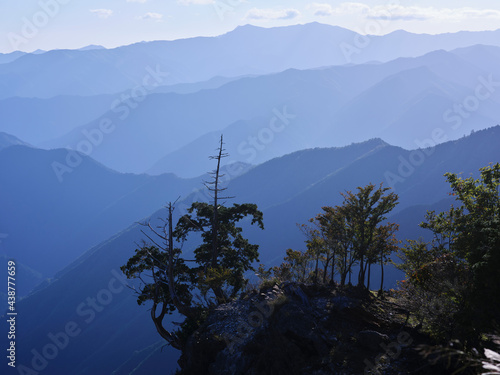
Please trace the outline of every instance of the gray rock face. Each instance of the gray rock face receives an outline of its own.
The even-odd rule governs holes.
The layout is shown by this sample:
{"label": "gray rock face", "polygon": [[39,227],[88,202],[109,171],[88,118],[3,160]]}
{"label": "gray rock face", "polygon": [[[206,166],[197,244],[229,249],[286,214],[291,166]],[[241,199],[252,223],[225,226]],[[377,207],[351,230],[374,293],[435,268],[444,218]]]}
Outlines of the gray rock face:
{"label": "gray rock face", "polygon": [[179,362],[182,368],[181,375],[258,375],[363,374],[368,366],[384,374],[410,374],[412,364],[422,364],[416,352],[406,347],[399,348],[396,356],[384,362],[378,359],[388,344],[395,342],[404,324],[404,319],[397,320],[390,304],[377,300],[368,293],[352,287],[341,290],[335,287],[321,287],[286,284],[261,291],[255,291],[231,303],[217,307],[209,316],[205,323],[190,337]]}

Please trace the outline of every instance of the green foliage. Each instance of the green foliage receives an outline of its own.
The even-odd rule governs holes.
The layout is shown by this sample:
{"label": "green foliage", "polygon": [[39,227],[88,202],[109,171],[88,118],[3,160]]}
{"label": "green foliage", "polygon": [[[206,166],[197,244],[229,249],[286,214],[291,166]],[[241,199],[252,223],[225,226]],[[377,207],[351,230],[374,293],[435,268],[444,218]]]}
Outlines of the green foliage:
{"label": "green foliage", "polygon": [[[135,250],[135,255],[128,260],[126,265],[121,267],[122,272],[130,279],[139,279],[143,282],[139,291],[137,301],[139,305],[143,305],[146,301],[153,300],[156,295],[161,295],[161,299],[168,307],[168,312],[171,313],[176,309],[169,291],[169,283],[168,276],[166,272],[167,254],[165,251],[161,251],[158,247],[145,244],[144,246]],[[183,259],[179,257],[180,253],[180,249],[175,249],[176,258],[174,270],[175,284],[175,290],[183,302],[190,305],[192,301],[192,296],[191,292],[193,288],[194,275],[192,271],[185,263]],[[145,273],[149,274],[147,276],[143,275]]]}
{"label": "green foliage", "polygon": [[218,211],[217,250],[216,267],[213,266],[213,243],[214,239],[212,222],[214,215],[214,206],[207,203],[196,202],[188,209],[188,213],[180,218],[173,234],[175,239],[179,241],[185,241],[190,234],[200,232],[203,241],[194,251],[197,267],[193,270],[198,274],[200,287],[203,292],[214,291],[224,287],[225,291],[225,298],[234,297],[245,285],[244,273],[252,268],[252,263],[258,260],[258,245],[251,244],[242,234],[243,229],[236,224],[250,215],[252,225],[256,224],[263,230],[263,216],[255,204],[235,204],[231,207],[219,206]]}
{"label": "green foliage", "polygon": [[[258,259],[258,245],[251,244],[242,234],[243,230],[237,223],[251,216],[250,225],[256,224],[263,230],[263,215],[254,204],[235,204],[229,208],[219,203],[219,194],[226,189],[220,187],[220,167],[221,159],[228,155],[224,153],[222,135],[218,155],[210,158],[217,160],[217,169],[212,173],[214,181],[206,182],[205,186],[213,195],[213,204],[194,202],[185,214],[179,219],[174,231],[172,218],[174,208],[172,204],[167,205],[169,214],[164,226],[155,229],[148,222],[147,226],[155,236],[155,240],[145,233],[154,245],[143,244],[121,269],[128,278],[141,280],[142,284],[138,294],[138,304],[143,304],[147,301],[152,301],[151,317],[159,334],[172,346],[179,349],[183,346],[185,335],[195,329],[207,309],[235,297],[248,283],[243,274],[252,268],[252,263]],[[174,241],[183,244],[191,233],[201,233],[202,242],[194,251],[194,261],[190,261],[192,266],[188,267],[180,249],[174,247]],[[163,326],[164,317],[176,310],[186,317],[181,331],[171,332]],[[202,297],[194,303],[194,296],[198,291]]]}
{"label": "green foliage", "polygon": [[[464,309],[465,303],[464,295],[470,286],[467,265],[455,259],[452,254],[447,253],[433,256],[435,248],[428,249],[426,244],[414,243],[410,254],[407,259],[414,261],[413,266],[406,268],[408,271],[406,280],[400,284],[406,301],[405,305],[417,318],[425,331],[437,340],[449,340],[455,335],[459,335],[462,330],[463,322],[457,319],[457,315]],[[408,255],[408,248],[404,251]]]}
{"label": "green foliage", "polygon": [[273,272],[272,269],[266,269],[264,264],[260,264],[257,270],[256,275],[260,280],[261,282],[265,282],[271,279],[272,277]]}
{"label": "green foliage", "polygon": [[500,295],[500,244],[500,196],[499,192],[500,180],[500,163],[480,169],[480,179],[469,178],[463,179],[454,174],[445,174],[453,190],[453,194],[462,205],[455,212],[454,225],[456,229],[456,234],[453,239],[453,246],[459,256],[464,258],[471,268],[473,280],[473,287],[471,295],[472,308],[480,308],[484,312],[489,311],[482,318],[492,319],[497,318],[500,311],[499,295]]}
{"label": "green foliage", "polygon": [[[188,267],[179,248],[175,248],[170,252],[168,244],[161,248],[147,244],[136,250],[135,254],[121,269],[129,279],[141,279],[142,283],[137,302],[141,305],[150,300],[155,300],[165,306],[164,312],[168,314],[177,309],[182,313],[187,312],[197,314],[189,309],[193,304],[193,293],[195,289],[200,292],[204,302],[208,306],[222,302],[210,298],[210,293],[221,289],[226,291],[225,298],[232,298],[247,284],[243,273],[252,268],[251,263],[258,259],[258,246],[251,244],[242,235],[242,228],[235,225],[248,215],[252,216],[251,225],[256,223],[263,229],[262,213],[257,210],[257,206],[252,204],[235,205],[231,207],[219,206],[218,246],[219,250],[215,268],[211,264],[212,246],[212,227],[213,207],[206,203],[195,202],[184,216],[179,219],[171,241],[167,235],[161,237],[169,243],[175,238],[179,241],[185,241],[191,232],[202,232],[203,242],[195,249],[195,263],[192,267]],[[170,283],[178,300],[179,304],[171,297]],[[171,269],[173,278],[168,277]],[[183,310],[180,305],[187,306]],[[169,233],[166,228],[164,232]]]}
{"label": "green foliage", "polygon": [[498,271],[500,267],[500,163],[480,169],[480,178],[469,177],[465,179],[455,174],[447,173],[446,178],[458,203],[457,207],[453,206],[447,211],[439,213],[428,212],[426,220],[421,226],[432,231],[434,236],[432,243],[428,244],[411,240],[399,252],[399,256],[402,261],[397,267],[405,272],[406,279],[402,286],[414,311],[425,317],[431,330],[438,336],[468,337],[477,340],[481,332],[491,329],[500,318],[500,275]]}
{"label": "green foliage", "polygon": [[[358,285],[364,285],[367,278],[369,288],[371,264],[377,264],[381,266],[383,276],[383,267],[388,261],[389,255],[397,249],[398,242],[395,237],[395,233],[398,229],[398,225],[391,223],[381,224],[386,219],[385,215],[397,205],[398,196],[393,193],[388,193],[389,189],[370,184],[365,187],[359,187],[356,194],[349,191],[343,194],[344,200],[342,206],[330,207],[323,207],[323,212],[309,220],[310,225],[302,224],[300,228],[306,236],[307,252],[302,252],[288,249],[282,265],[273,269],[274,274],[278,279],[302,282],[333,282],[336,273],[340,274],[341,285],[344,285],[349,275],[349,283],[352,268],[355,264],[359,265]],[[364,277],[368,269],[368,278]],[[320,261],[324,267],[319,267]],[[381,289],[383,284],[382,276]]]}
{"label": "green foliage", "polygon": [[410,281],[418,281],[419,273],[428,264],[432,262],[441,255],[444,253],[437,247],[431,246],[421,240],[407,240],[407,243],[402,247],[397,250],[397,255],[400,260],[400,263],[393,263],[395,267],[405,273],[405,278]]}
{"label": "green foliage", "polygon": [[302,283],[306,282],[308,278],[310,269],[309,267],[310,259],[310,253],[292,250],[291,248],[286,251],[286,256],[284,259],[290,266],[291,277],[290,280]]}
{"label": "green foliage", "polygon": [[[377,256],[378,251],[382,252],[381,257],[383,263],[385,254],[389,252],[382,246],[385,242],[392,249],[392,241],[387,242],[397,229],[395,225],[386,224],[390,226],[383,230],[380,225],[386,218],[386,214],[393,210],[398,203],[398,196],[394,193],[387,193],[391,188],[383,188],[382,185],[376,190],[375,185],[370,184],[365,187],[358,187],[358,192],[355,194],[349,191],[343,195],[345,199],[342,208],[343,214],[346,219],[347,230],[351,238],[354,255],[354,259],[358,260],[360,270],[358,276],[358,285],[364,285],[367,268]],[[384,239],[384,234],[387,235]]]}

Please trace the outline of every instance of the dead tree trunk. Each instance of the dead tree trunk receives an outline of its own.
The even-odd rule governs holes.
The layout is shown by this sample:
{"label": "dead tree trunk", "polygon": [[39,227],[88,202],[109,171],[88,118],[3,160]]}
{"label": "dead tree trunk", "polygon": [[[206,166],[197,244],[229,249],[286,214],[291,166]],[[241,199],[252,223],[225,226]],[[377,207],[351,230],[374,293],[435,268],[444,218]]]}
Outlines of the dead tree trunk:
{"label": "dead tree trunk", "polygon": [[[227,199],[231,197],[220,198],[219,193],[227,189],[220,187],[220,178],[224,176],[220,174],[221,159],[228,156],[228,154],[224,153],[223,144],[223,135],[221,135],[217,156],[211,156],[210,159],[217,159],[217,168],[211,173],[213,176],[213,181],[204,183],[207,189],[213,193],[213,208],[212,231],[212,251],[211,268],[215,270],[219,267],[218,258],[220,249],[218,244],[219,204],[219,199]],[[221,287],[214,287],[212,289],[217,299],[218,303],[225,303],[226,298]]]}

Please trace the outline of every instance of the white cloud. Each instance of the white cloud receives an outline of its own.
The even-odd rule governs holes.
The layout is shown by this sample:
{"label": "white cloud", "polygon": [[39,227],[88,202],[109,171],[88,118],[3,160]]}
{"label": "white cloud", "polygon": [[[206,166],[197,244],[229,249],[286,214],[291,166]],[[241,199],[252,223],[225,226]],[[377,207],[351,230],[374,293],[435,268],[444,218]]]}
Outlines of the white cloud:
{"label": "white cloud", "polygon": [[214,4],[215,2],[215,0],[178,0],[177,2],[182,5],[201,5]]}
{"label": "white cloud", "polygon": [[113,11],[109,9],[91,9],[90,12],[96,15],[100,18],[104,18],[105,19],[109,17],[113,14]]}
{"label": "white cloud", "polygon": [[[345,2],[334,8],[332,8],[328,15],[361,15],[371,19],[398,20],[423,20],[460,21],[474,19],[482,19],[487,18],[500,19],[500,10],[484,9],[476,9],[468,7],[456,8],[442,8],[413,6],[391,5],[383,5],[371,7],[363,3]],[[309,7],[316,10],[315,16],[324,16],[328,10],[325,6],[329,4],[324,4],[312,3]]]}
{"label": "white cloud", "polygon": [[158,22],[159,22],[163,19],[163,15],[158,13],[150,12],[138,17],[138,19],[143,20],[154,20]]}
{"label": "white cloud", "polygon": [[288,20],[296,18],[300,16],[300,12],[295,9],[262,9],[252,8],[254,9],[249,10],[245,17],[246,19],[253,20]]}
{"label": "white cloud", "polygon": [[310,9],[314,11],[314,15],[319,16],[329,16],[333,14],[333,8],[330,4],[322,3],[314,3],[307,5],[306,9]]}
{"label": "white cloud", "polygon": [[439,9],[432,7],[423,8],[421,7],[413,7],[393,6],[386,9],[379,7],[375,7],[371,13],[370,18],[378,19],[382,18],[386,19],[389,12],[391,20],[434,20],[459,21],[468,20],[474,18],[478,19],[491,18],[500,19],[500,10],[484,10],[467,7],[461,8],[443,8]]}

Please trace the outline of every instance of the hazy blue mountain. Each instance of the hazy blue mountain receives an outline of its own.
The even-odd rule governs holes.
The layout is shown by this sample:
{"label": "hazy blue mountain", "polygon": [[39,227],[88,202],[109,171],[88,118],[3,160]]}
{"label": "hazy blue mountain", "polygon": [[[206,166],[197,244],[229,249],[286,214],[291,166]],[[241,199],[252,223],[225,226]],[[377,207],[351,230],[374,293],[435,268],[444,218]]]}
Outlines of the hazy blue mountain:
{"label": "hazy blue mountain", "polygon": [[[352,54],[352,61],[358,63],[372,60],[379,61],[386,61],[394,59],[398,57],[405,57],[418,56],[436,50],[448,50],[480,44],[499,46],[500,45],[498,37],[500,30],[493,31],[479,32],[462,31],[455,33],[448,33],[435,35],[429,34],[415,34],[402,30],[398,30],[386,35],[380,36],[369,36],[369,42],[368,46],[364,48],[360,48],[360,52]],[[359,39],[362,44],[367,39]],[[356,47],[356,40],[351,46]]]}
{"label": "hazy blue mountain", "polygon": [[0,52],[0,64],[10,63],[11,62],[26,54],[25,52],[17,51],[9,53],[5,54],[1,54]]}
{"label": "hazy blue mountain", "polygon": [[[364,92],[347,104],[335,114],[334,122],[347,127],[354,134],[346,133],[339,135],[346,141],[350,139],[357,140],[361,137],[381,137],[391,143],[407,148],[418,147],[418,141],[423,139],[432,134],[433,130],[439,127],[445,130],[448,135],[448,139],[467,134],[474,129],[480,129],[494,125],[500,117],[500,111],[496,111],[495,116],[484,109],[485,105],[477,111],[470,113],[458,129],[453,129],[454,122],[445,122],[443,117],[447,110],[454,108],[455,103],[459,103],[470,94],[470,88],[452,83],[441,78],[425,66],[406,70],[388,77]],[[486,105],[493,106],[498,106],[498,101],[491,100]]]}
{"label": "hazy blue mountain", "polygon": [[[43,147],[51,144],[50,140],[60,137],[78,127],[93,121],[112,109],[116,102],[122,101],[127,92],[110,95],[78,96],[62,95],[47,99],[14,97],[0,100],[0,112],[2,116],[0,124],[0,129],[15,135],[39,147]],[[158,93],[177,93],[182,94],[193,93],[205,89],[217,88],[239,78],[216,77],[208,81],[196,83],[190,83],[167,86],[161,86],[152,91]]]}
{"label": "hazy blue mountain", "polygon": [[229,77],[217,76],[205,81],[190,83],[182,83],[170,85],[162,86],[158,87],[151,91],[151,93],[170,93],[187,94],[194,93],[201,90],[208,89],[215,89],[220,87],[228,83],[243,78],[251,76],[249,75],[245,75],[247,76]]}
{"label": "hazy blue mountain", "polygon": [[436,35],[413,34],[399,31],[383,36],[369,36],[368,47],[364,37],[352,31],[333,26],[316,23],[273,28],[262,28],[248,25],[237,28],[233,31],[217,37],[201,37],[171,41],[161,41],[142,43],[111,49],[71,50],[56,50],[41,54],[27,54],[11,62],[0,65],[0,98],[16,96],[39,97],[45,98],[60,95],[94,95],[117,93],[144,84],[144,78],[151,74],[164,85],[169,84],[204,81],[216,76],[234,77],[249,74],[263,74],[282,71],[290,68],[307,69],[326,66],[377,61],[385,62],[402,56],[413,57],[438,49],[448,50],[478,44],[500,45],[500,31],[470,32]]}
{"label": "hazy blue mountain", "polygon": [[8,147],[16,145],[22,145],[29,146],[29,144],[28,144],[16,137],[10,134],[4,132],[0,132],[0,151]]}
{"label": "hazy blue mountain", "polygon": [[[12,257],[45,277],[52,277],[55,273],[81,255],[85,250],[99,243],[129,225],[148,216],[169,199],[175,200],[178,196],[187,194],[197,187],[201,185],[201,179],[184,180],[170,174],[153,177],[146,175],[121,174],[108,169],[84,155],[70,154],[64,149],[48,151],[22,146],[11,146],[0,151],[0,173],[2,180],[0,187],[0,232],[8,235],[1,243],[0,254]],[[24,278],[21,273],[19,295],[27,293],[33,286],[33,278]],[[61,173],[57,176],[54,167]]]}
{"label": "hazy blue mountain", "polygon": [[[227,192],[238,197],[231,202],[256,202],[264,213],[265,231],[250,229],[248,233],[252,241],[260,244],[261,260],[269,266],[281,262],[286,248],[304,249],[304,238],[296,226],[321,211],[321,206],[341,203],[340,192],[370,183],[392,182],[402,201],[391,219],[401,221],[403,233],[418,233],[412,227],[422,220],[426,208],[446,208],[449,188],[443,176],[445,172],[477,173],[478,169],[491,162],[500,162],[500,125],[456,141],[444,143],[434,148],[410,151],[389,145],[378,139],[337,149],[315,149],[296,152],[264,163],[229,183]],[[85,255],[59,274],[59,278],[42,290],[20,302],[18,306],[19,312],[37,311],[36,319],[26,321],[19,327],[20,341],[29,343],[26,347],[41,352],[44,346],[51,342],[48,334],[62,332],[68,323],[74,322],[80,330],[59,355],[48,363],[46,369],[52,374],[108,374],[117,369],[116,374],[128,374],[131,367],[138,363],[147,367],[147,354],[156,365],[163,358],[163,368],[167,372],[175,368],[176,353],[168,348],[161,354],[156,351],[158,339],[145,307],[139,308],[131,291],[120,287],[121,280],[116,271],[132,254],[137,242],[144,238],[138,225],[134,225],[88,251]],[[176,215],[180,215],[191,200],[203,199],[204,193],[195,193],[177,205]],[[34,353],[26,349],[18,352],[19,364],[30,365]],[[398,275],[394,270],[387,270],[386,287],[393,285]],[[152,219],[165,216],[165,209],[152,214]],[[106,340],[102,340],[103,332],[108,332]],[[188,245],[186,251],[193,247]]]}
{"label": "hazy blue mountain", "polygon": [[84,97],[80,96],[58,96],[50,99],[24,98],[17,97],[0,100],[1,129],[37,146],[41,145],[54,138],[62,136],[77,127],[90,122],[110,110],[112,103],[116,100],[116,96],[106,95]]}
{"label": "hazy blue mountain", "polygon": [[[195,139],[199,135],[220,130],[236,122],[243,124],[247,120],[251,122],[250,131],[267,127],[276,115],[275,111],[289,113],[297,116],[303,123],[312,121],[321,114],[316,109],[323,104],[331,103],[330,107],[335,108],[344,99],[336,83],[324,83],[321,72],[307,82],[292,78],[296,75],[300,75],[300,71],[288,71],[280,74],[254,78],[246,78],[226,84],[217,89],[205,90],[190,94],[154,94],[147,96],[143,102],[134,104],[133,108],[124,103],[115,110],[92,122],[51,143],[52,148],[63,144],[75,148],[86,139],[82,132],[97,129],[103,120],[110,120],[113,128],[111,133],[105,135],[99,146],[92,149],[92,157],[113,169],[124,171],[144,172],[165,154],[179,148]],[[292,143],[287,151],[298,150],[303,143],[299,145]],[[322,102],[314,104],[313,92]],[[133,149],[134,153],[124,153],[123,149]],[[301,128],[296,125],[293,131],[299,133]],[[310,106],[314,107],[316,114],[311,114]],[[242,132],[241,136],[247,136],[253,133]],[[306,112],[300,118],[302,106]],[[303,96],[308,94],[310,98],[305,101]],[[253,163],[245,158],[243,161]]]}
{"label": "hazy blue mountain", "polygon": [[[277,116],[275,111],[266,117],[256,117],[249,120],[235,122],[222,129],[205,134],[161,158],[147,171],[154,174],[171,171],[183,176],[194,176],[207,169],[209,161],[202,157],[211,153],[211,146],[221,133],[225,134],[227,143],[226,147],[232,159],[255,163],[259,163],[295,150],[313,146],[342,145],[361,141],[367,138],[380,137],[387,140],[392,144],[408,148],[419,147],[425,139],[432,138],[433,130],[440,128],[445,134],[445,140],[455,139],[476,130],[495,125],[500,117],[500,96],[495,87],[483,87],[481,93],[490,95],[486,100],[477,100],[477,109],[456,112],[456,105],[463,103],[475,106],[476,102],[469,103],[465,100],[475,100],[476,87],[490,80],[490,72],[484,64],[477,66],[459,56],[463,50],[455,52],[436,51],[417,58],[402,58],[384,64],[337,67],[304,71],[291,70],[273,75],[236,81],[230,85],[237,90],[230,91],[232,100],[243,104],[249,91],[256,92],[259,100],[267,99],[267,93],[273,93],[266,107],[281,110],[285,107],[295,117],[286,119],[286,123],[279,119],[275,125],[276,132],[271,130],[270,121]],[[280,97],[282,106],[278,105],[276,85],[280,85],[286,90]],[[500,47],[489,47],[485,59],[491,54],[489,50],[500,53]],[[227,96],[227,85],[215,91],[220,94]],[[221,101],[219,113],[228,101]],[[222,125],[214,116],[208,117]],[[107,165],[111,160],[101,159]],[[252,87],[247,81],[253,82]]]}
{"label": "hazy blue mountain", "polygon": [[[228,150],[234,161],[257,164],[296,150],[312,147],[340,146],[374,137],[381,137],[392,144],[408,148],[417,147],[422,140],[430,137],[435,128],[443,128],[449,140],[498,123],[500,98],[496,77],[500,75],[500,48],[491,46],[474,46],[449,52],[438,50],[416,58],[401,58],[382,64],[369,64],[342,66],[305,70],[290,69],[276,74],[238,78],[214,78],[206,82],[161,86],[141,97],[131,98],[129,91],[114,95],[89,97],[61,96],[49,99],[10,98],[0,101],[0,108],[4,114],[0,129],[42,147],[54,148],[71,147],[86,153],[108,167],[123,172],[160,174],[170,171],[184,177],[198,176],[210,167],[206,156],[211,154],[213,141],[223,132],[227,138]],[[476,90],[479,86],[482,99],[476,98]],[[100,131],[103,125],[108,132]]]}

